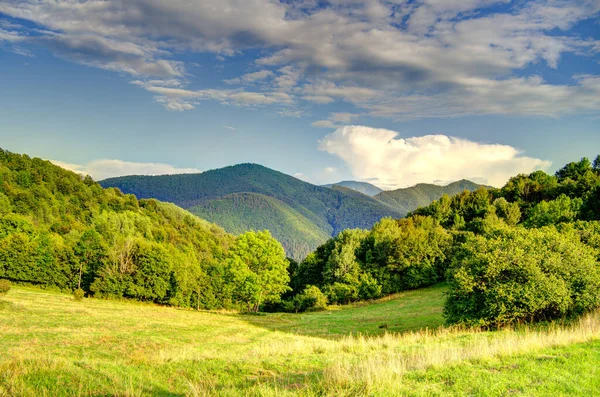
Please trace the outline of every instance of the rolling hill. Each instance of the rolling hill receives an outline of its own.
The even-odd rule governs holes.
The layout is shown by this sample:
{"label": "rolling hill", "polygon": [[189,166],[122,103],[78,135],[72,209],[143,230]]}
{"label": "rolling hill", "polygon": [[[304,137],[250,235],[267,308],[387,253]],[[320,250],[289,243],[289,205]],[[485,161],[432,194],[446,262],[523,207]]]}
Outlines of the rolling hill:
{"label": "rolling hill", "polygon": [[357,191],[337,186],[330,188],[316,186],[287,175],[256,164],[241,164],[198,174],[151,176],[129,176],[109,179],[99,182],[103,187],[118,187],[122,192],[135,194],[139,198],[154,198],[176,204],[210,221],[220,225],[230,232],[237,233],[250,229],[269,229],[276,238],[281,241],[289,257],[301,259],[328,238],[347,228],[369,228],[383,217],[402,217],[406,213]]}
{"label": "rolling hill", "polygon": [[129,176],[107,179],[99,183],[105,187],[116,187],[128,194],[134,194],[139,198],[152,198],[173,203],[209,221],[220,225],[228,232],[237,234],[251,229],[258,230],[267,229],[283,244],[288,256],[298,260],[303,258],[330,237],[347,228],[369,228],[383,217],[403,217],[409,212],[426,205],[446,194],[453,195],[463,191],[477,189],[480,185],[467,181],[459,181],[446,186],[420,184],[413,187],[387,192],[380,192],[373,197],[362,192],[373,194],[378,188],[367,183],[347,181],[325,187],[313,185],[282,173],[257,164],[242,164],[195,174],[148,176]]}
{"label": "rolling hill", "polygon": [[366,182],[350,181],[342,181],[337,183],[324,185],[323,186],[328,188],[337,187],[343,187],[351,189],[372,197],[384,191],[376,186]]}
{"label": "rolling hill", "polygon": [[380,193],[375,196],[376,199],[393,207],[397,210],[406,214],[415,210],[420,207],[426,206],[445,195],[453,196],[464,191],[474,191],[483,186],[467,180],[460,180],[444,186],[429,184],[420,184],[407,188],[403,188],[391,191],[385,191]]}

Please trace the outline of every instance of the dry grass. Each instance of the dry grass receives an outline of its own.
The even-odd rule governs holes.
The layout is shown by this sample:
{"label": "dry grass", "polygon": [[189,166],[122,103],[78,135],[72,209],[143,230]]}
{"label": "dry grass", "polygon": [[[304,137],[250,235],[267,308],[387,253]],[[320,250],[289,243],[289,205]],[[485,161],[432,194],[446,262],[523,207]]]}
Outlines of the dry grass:
{"label": "dry grass", "polygon": [[[570,324],[552,324],[545,327],[510,329],[493,332],[448,327],[374,336],[351,335],[330,339],[276,331],[260,326],[259,321],[271,322],[270,316],[251,318],[230,314],[202,313],[131,303],[88,299],[76,303],[71,297],[32,290],[14,289],[4,300],[9,303],[0,312],[0,396],[77,395],[109,395],[132,396],[152,395],[227,396],[285,396],[402,395],[414,389],[415,395],[430,394],[427,384],[409,378],[415,373],[426,370],[442,371],[450,365],[471,365],[479,361],[543,351],[554,346],[566,346],[600,339],[600,313],[594,313]],[[334,316],[343,314],[341,310],[330,314]]]}

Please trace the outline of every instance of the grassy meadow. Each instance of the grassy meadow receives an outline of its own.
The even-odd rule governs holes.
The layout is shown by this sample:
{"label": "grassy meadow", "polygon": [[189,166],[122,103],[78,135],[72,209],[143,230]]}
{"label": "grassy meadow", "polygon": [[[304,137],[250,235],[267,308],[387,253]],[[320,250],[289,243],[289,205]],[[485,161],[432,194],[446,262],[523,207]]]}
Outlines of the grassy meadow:
{"label": "grassy meadow", "polygon": [[551,324],[537,327],[487,332],[444,327],[441,310],[445,286],[407,292],[367,304],[339,307],[323,312],[300,314],[243,315],[223,312],[200,312],[138,303],[88,299],[78,302],[68,295],[15,286],[0,300],[0,396],[301,396],[492,395],[594,395],[600,388],[600,314],[596,313],[571,324]]}

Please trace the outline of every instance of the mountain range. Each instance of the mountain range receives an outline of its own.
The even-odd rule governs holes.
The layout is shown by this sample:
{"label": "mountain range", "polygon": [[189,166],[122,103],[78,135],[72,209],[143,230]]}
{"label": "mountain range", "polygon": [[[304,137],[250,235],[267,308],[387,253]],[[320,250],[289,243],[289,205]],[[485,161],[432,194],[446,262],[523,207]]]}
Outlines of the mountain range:
{"label": "mountain range", "polygon": [[289,256],[299,261],[329,238],[348,228],[369,228],[383,217],[401,218],[416,208],[426,205],[446,194],[452,195],[467,190],[475,190],[481,186],[465,180],[445,186],[420,184],[410,188],[375,193],[377,186],[362,182],[346,181],[326,186],[317,186],[257,164],[241,164],[195,174],[187,174],[152,176],[127,176],[107,179],[99,182],[104,187],[116,187],[125,193],[131,193],[140,198],[152,198],[173,203],[211,222],[218,224],[230,233],[238,234],[251,229],[257,230],[268,229],[281,242]]}
{"label": "mountain range", "polygon": [[345,187],[359,192],[372,197],[384,191],[382,189],[372,184],[366,182],[348,181],[342,181],[337,183],[324,185],[322,186],[330,188],[338,186],[336,187]]}

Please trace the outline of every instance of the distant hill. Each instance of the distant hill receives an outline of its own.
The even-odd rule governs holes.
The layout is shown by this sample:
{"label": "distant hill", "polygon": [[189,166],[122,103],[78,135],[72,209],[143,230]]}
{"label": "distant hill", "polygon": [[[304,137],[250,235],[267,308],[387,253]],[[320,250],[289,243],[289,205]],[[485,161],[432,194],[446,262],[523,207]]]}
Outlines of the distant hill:
{"label": "distant hill", "polygon": [[196,174],[149,176],[129,176],[109,179],[99,182],[103,187],[116,187],[126,193],[133,193],[139,198],[154,198],[176,204],[210,221],[217,223],[230,232],[237,233],[250,229],[269,229],[276,238],[282,242],[288,255],[296,259],[301,259],[328,238],[347,228],[369,228],[382,217],[402,217],[407,213],[359,192],[342,187],[327,188],[310,184],[290,176],[256,164],[242,164]]}
{"label": "distant hill", "polygon": [[339,186],[351,189],[372,197],[384,191],[376,186],[369,183],[364,182],[352,181],[342,181],[337,183],[324,185],[322,186],[329,188],[336,186]]}
{"label": "distant hill", "polygon": [[412,187],[399,189],[391,191],[385,191],[380,193],[375,196],[376,199],[393,207],[397,210],[405,214],[414,210],[420,207],[426,206],[435,200],[437,200],[446,194],[452,196],[460,193],[465,190],[470,191],[474,191],[483,186],[467,180],[461,180],[444,186],[429,184],[418,184]]}
{"label": "distant hill", "polygon": [[300,258],[305,256],[329,238],[329,234],[295,209],[278,199],[257,193],[236,193],[207,201],[202,204],[192,208],[192,212],[203,218],[217,223],[231,233],[239,234],[251,229],[258,230],[268,229],[284,246],[290,254]]}

